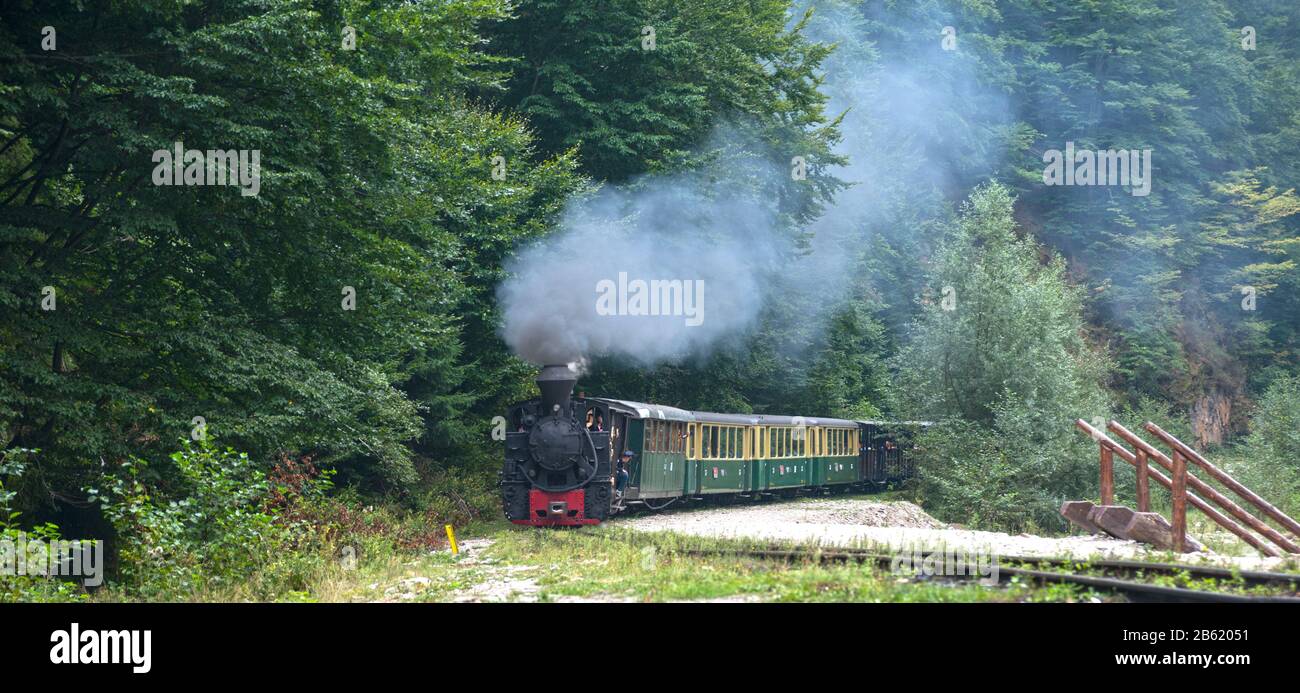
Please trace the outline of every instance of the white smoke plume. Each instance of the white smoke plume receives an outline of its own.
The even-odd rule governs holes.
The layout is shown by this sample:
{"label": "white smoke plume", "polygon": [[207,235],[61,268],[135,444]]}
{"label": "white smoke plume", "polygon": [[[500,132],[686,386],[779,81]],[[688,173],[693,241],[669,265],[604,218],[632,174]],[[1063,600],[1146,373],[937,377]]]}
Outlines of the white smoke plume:
{"label": "white smoke plume", "polygon": [[[520,357],[538,364],[571,363],[591,356],[620,354],[647,365],[680,359],[712,348],[718,341],[743,335],[757,318],[765,298],[759,275],[776,259],[775,212],[740,197],[706,198],[693,177],[649,180],[636,192],[608,188],[593,199],[571,205],[562,222],[562,232],[518,253],[508,267],[513,277],[498,289],[504,316],[503,337]],[[601,314],[597,300],[612,287],[621,289],[635,280],[675,282],[690,300],[658,306],[657,315]]]}
{"label": "white smoke plume", "polygon": [[[850,160],[831,174],[850,183],[807,230],[813,234],[808,248],[797,249],[787,228],[782,230],[773,205],[760,203],[744,190],[762,189],[765,177],[790,176],[790,171],[759,162],[782,161],[797,153],[783,152],[730,161],[709,171],[648,178],[571,202],[557,233],[521,250],[506,267],[512,276],[497,291],[503,314],[502,336],[518,356],[538,364],[582,362],[594,356],[621,355],[648,366],[708,353],[720,345],[739,342],[750,333],[768,300],[779,291],[788,314],[808,328],[846,300],[871,233],[886,221],[885,201],[911,200],[920,191],[953,188],[957,171],[992,172],[1001,161],[1001,153],[964,150],[963,109],[977,106],[986,119],[1010,112],[1004,95],[978,84],[971,62],[939,48],[941,22],[927,20],[914,30],[918,41],[933,41],[933,60],[917,62],[883,59],[863,40],[865,18],[842,3],[825,0],[811,3],[822,14],[805,29],[812,40],[855,46],[836,51],[824,65],[829,117],[845,113],[837,152]],[[702,321],[692,326],[684,315],[604,315],[596,309],[601,281],[617,282],[621,272],[629,279],[703,282]],[[705,148],[754,153],[764,149],[724,130]]]}

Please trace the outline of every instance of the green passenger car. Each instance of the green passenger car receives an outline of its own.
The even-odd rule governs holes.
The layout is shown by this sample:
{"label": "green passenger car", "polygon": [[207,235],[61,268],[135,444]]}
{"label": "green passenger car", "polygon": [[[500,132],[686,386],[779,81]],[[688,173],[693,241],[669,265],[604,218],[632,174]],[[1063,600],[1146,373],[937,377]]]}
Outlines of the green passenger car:
{"label": "green passenger car", "polygon": [[746,496],[780,494],[789,496],[800,489],[846,488],[865,481],[859,422],[839,419],[685,411],[672,407],[621,400],[598,399],[609,410],[610,422],[588,420],[588,424],[610,432],[613,457],[618,460],[624,450],[633,452],[622,504],[644,503],[656,508],[676,498],[696,499],[724,495]]}

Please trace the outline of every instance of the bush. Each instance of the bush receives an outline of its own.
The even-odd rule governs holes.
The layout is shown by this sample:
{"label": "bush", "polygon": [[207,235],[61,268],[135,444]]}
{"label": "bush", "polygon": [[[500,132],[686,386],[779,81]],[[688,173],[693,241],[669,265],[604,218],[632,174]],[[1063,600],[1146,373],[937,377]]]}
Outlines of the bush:
{"label": "bush", "polygon": [[178,479],[178,483],[166,484],[143,459],[131,458],[106,478],[103,488],[86,489],[116,529],[120,586],[130,595],[145,598],[175,599],[234,585],[310,540],[311,526],[286,515],[295,497],[318,495],[328,481],[295,469],[288,477],[281,469],[276,484],[246,456],[229,448],[220,451],[209,442],[183,441],[183,448],[170,456],[176,472],[165,477]]}

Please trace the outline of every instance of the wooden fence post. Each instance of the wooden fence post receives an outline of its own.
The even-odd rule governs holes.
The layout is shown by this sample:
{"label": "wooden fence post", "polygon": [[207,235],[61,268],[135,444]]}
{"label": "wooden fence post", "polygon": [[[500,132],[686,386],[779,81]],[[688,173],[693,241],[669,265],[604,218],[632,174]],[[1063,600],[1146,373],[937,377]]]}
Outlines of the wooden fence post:
{"label": "wooden fence post", "polygon": [[1113,505],[1114,498],[1113,495],[1113,453],[1111,449],[1103,443],[1099,443],[1100,453],[1100,496],[1101,505],[1106,506]]}
{"label": "wooden fence post", "polygon": [[1136,452],[1137,462],[1136,467],[1137,471],[1136,480],[1136,484],[1137,504],[1139,512],[1149,512],[1149,476],[1148,457],[1146,452],[1139,448]]}
{"label": "wooden fence post", "polygon": [[1187,479],[1187,463],[1185,457],[1175,449],[1173,457],[1173,474],[1171,490],[1173,508],[1171,521],[1173,537],[1173,544],[1177,552],[1183,552],[1185,546],[1186,530],[1186,515],[1187,495],[1186,491]]}

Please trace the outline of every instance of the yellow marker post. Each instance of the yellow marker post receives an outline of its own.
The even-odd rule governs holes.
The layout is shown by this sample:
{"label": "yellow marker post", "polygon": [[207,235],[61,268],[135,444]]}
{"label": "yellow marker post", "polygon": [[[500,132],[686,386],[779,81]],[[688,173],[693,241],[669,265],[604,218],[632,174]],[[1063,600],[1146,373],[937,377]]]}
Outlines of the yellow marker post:
{"label": "yellow marker post", "polygon": [[458,554],[459,552],[452,524],[447,524],[445,527],[451,550],[453,554]]}

